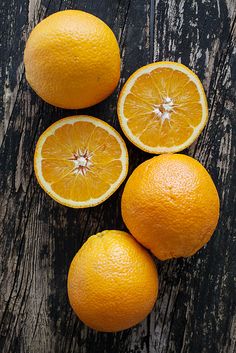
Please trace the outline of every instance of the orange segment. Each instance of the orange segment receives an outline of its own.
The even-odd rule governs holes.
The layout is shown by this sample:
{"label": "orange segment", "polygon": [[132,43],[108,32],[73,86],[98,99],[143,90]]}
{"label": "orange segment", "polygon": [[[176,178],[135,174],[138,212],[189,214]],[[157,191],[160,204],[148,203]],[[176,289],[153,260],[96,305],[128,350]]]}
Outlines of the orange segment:
{"label": "orange segment", "polygon": [[60,180],[65,178],[68,174],[72,172],[74,168],[73,163],[73,161],[60,159],[51,159],[43,158],[41,163],[42,173],[46,182],[50,184],[60,181]]}
{"label": "orange segment", "polygon": [[158,62],[143,67],[136,71],[127,81],[121,92],[118,103],[118,115],[122,129],[130,141],[143,150],[152,153],[164,153],[181,151],[190,145],[199,135],[206,123],[208,118],[208,110],[206,98],[203,87],[197,76],[185,66],[181,64],[173,62]]}
{"label": "orange segment", "polygon": [[34,164],[36,176],[43,189],[54,199],[60,203],[75,208],[95,206],[108,198],[119,186],[127,175],[128,167],[128,156],[126,146],[120,135],[108,124],[98,119],[88,116],[75,116],[60,120],[48,128],[41,136],[37,144],[35,152],[35,162]]}

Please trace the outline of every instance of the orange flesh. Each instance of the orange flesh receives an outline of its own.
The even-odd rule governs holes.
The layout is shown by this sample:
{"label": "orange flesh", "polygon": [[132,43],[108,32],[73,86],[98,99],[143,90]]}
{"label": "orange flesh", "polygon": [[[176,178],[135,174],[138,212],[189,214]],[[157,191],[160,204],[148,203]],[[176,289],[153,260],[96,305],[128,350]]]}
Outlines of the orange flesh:
{"label": "orange flesh", "polygon": [[[91,198],[97,198],[104,194],[119,177],[122,171],[122,163],[119,159],[122,151],[117,140],[105,130],[89,122],[80,121],[73,124],[66,124],[58,128],[53,135],[48,137],[42,147],[42,173],[46,182],[50,184],[53,191],[57,193],[61,197],[75,201],[85,201]],[[87,169],[83,172],[78,172],[78,168],[73,159],[75,154],[84,154],[87,152],[89,156],[89,164]]]}
{"label": "orange flesh", "polygon": [[[132,133],[140,139],[144,144],[152,147],[159,146],[163,146],[170,147],[174,145],[179,145],[185,142],[192,134],[194,129],[200,124],[202,117],[202,107],[200,101],[200,96],[194,83],[182,72],[168,68],[158,68],[139,77],[138,77],[126,98],[124,105],[124,114],[127,120],[128,126]],[[164,104],[166,98],[170,98],[173,104],[170,112],[169,110],[169,119],[162,119],[154,111],[155,107]]]}

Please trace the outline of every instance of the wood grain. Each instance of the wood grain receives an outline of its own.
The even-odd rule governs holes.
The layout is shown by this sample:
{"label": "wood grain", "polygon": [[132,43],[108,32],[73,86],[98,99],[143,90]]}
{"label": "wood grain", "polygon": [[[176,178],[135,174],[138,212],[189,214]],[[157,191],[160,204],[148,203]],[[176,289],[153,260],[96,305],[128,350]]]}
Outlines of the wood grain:
{"label": "wood grain", "polygon": [[[0,352],[5,353],[73,353],[236,353],[236,247],[235,196],[236,175],[235,170],[236,124],[236,0],[103,0],[99,1],[47,0],[2,0],[0,7],[1,22],[0,27],[0,63],[1,67],[0,102],[1,119],[0,124],[0,188],[1,192],[0,237]],[[207,246],[191,258],[158,263],[160,278],[160,295],[153,311],[146,320],[132,329],[115,334],[98,333],[85,327],[75,316],[68,305],[66,289],[66,279],[69,264],[75,253],[90,234],[106,228],[124,229],[120,212],[120,199],[122,188],[106,202],[100,206],[86,210],[74,210],[61,206],[48,197],[37,184],[33,171],[33,156],[35,144],[41,133],[53,122],[59,118],[76,113],[52,107],[42,101],[28,86],[25,79],[23,61],[23,50],[30,31],[40,20],[54,12],[71,8],[84,10],[99,16],[113,29],[119,41],[122,57],[122,71],[119,86],[111,97],[95,107],[81,111],[105,119],[121,133],[116,114],[117,97],[124,82],[134,70],[152,61],[165,60],[180,61],[194,70],[201,78],[208,96],[210,120],[197,142],[186,152],[199,160],[210,172],[217,186],[221,200],[221,216],[217,231]],[[130,172],[141,162],[151,156],[140,151],[126,140],[130,157]]]}

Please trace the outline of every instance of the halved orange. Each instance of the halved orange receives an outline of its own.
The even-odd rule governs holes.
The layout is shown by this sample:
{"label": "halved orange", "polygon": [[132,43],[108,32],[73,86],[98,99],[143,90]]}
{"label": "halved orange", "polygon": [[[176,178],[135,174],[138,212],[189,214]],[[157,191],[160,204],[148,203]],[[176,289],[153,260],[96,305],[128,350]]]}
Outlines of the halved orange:
{"label": "halved orange", "polygon": [[64,205],[75,208],[83,208],[98,205],[114,193],[126,177],[128,170],[128,155],[126,146],[123,140],[116,130],[102,120],[89,116],[80,115],[62,119],[56,122],[52,125],[42,134],[37,142],[34,159],[34,167],[36,176],[41,187],[56,201]]}
{"label": "halved orange", "polygon": [[127,138],[139,148],[147,152],[155,154],[177,152],[182,150],[191,145],[199,135],[206,124],[208,119],[208,107],[205,93],[202,85],[198,77],[188,68],[180,63],[172,62],[157,62],[145,66],[136,71],[127,81],[120,94],[118,102],[118,115],[121,126]]}

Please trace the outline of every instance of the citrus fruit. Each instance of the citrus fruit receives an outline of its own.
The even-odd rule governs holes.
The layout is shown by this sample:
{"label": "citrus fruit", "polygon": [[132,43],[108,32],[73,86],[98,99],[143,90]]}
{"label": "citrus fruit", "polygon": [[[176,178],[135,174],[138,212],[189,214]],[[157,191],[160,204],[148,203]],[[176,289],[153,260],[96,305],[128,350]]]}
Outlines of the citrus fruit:
{"label": "citrus fruit", "polygon": [[35,27],[31,33],[27,42],[24,54],[24,60],[26,72],[26,78],[33,89],[42,99],[51,104],[59,107],[71,109],[82,108],[96,104],[104,99],[112,93],[118,83],[120,75],[120,56],[118,43],[112,31],[103,21],[91,14],[77,10],[65,10],[53,14],[42,21]]}
{"label": "citrus fruit", "polygon": [[158,280],[156,267],[149,253],[130,235],[122,231],[108,230],[97,234],[90,237],[74,257],[69,270],[68,279],[68,294],[70,303],[74,311],[83,322],[90,327],[99,331],[112,332],[123,330],[135,325],[144,319],[150,312],[157,298],[158,286]]}
{"label": "citrus fruit", "polygon": [[144,162],[136,168],[126,183],[122,197],[122,214],[124,222],[133,236],[143,245],[152,251],[152,253],[162,260],[178,257],[186,257],[192,255],[204,245],[209,240],[215,229],[219,218],[219,197],[215,186],[210,176],[206,170],[199,162],[192,158],[185,155],[177,154],[167,154],[155,157]]}
{"label": "citrus fruit", "polygon": [[56,201],[64,205],[76,208],[80,208],[94,206],[102,202],[114,193],[126,177],[128,169],[128,155],[125,143],[116,130],[102,120],[89,116],[82,115],[80,116],[74,116],[62,119],[51,125],[40,137],[35,148],[34,165],[35,173],[39,183],[44,190]]}
{"label": "citrus fruit", "polygon": [[120,94],[118,102],[118,115],[121,126],[128,139],[139,148],[147,152],[156,154],[181,151],[190,145],[199,135],[206,124],[208,119],[208,109],[206,97],[201,83],[197,76],[189,69],[184,65],[174,62],[157,62],[145,66],[136,71],[127,81]]}

